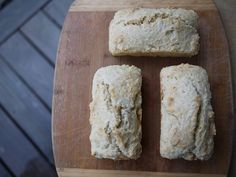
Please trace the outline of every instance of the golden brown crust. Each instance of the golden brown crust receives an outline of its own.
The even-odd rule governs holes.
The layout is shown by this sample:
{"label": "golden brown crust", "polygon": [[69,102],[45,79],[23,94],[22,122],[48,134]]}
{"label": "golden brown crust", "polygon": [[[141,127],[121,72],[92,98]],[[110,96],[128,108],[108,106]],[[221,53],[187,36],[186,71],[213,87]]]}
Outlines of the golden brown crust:
{"label": "golden brown crust", "polygon": [[115,56],[122,56],[126,55],[135,56],[158,56],[165,57],[169,56],[174,57],[189,57],[197,54],[199,49],[199,36],[196,29],[197,25],[197,20],[198,16],[195,12],[191,10],[179,9],[155,9],[140,8],[136,9],[126,9],[118,11],[115,15],[113,20],[111,21],[109,29],[109,51]]}

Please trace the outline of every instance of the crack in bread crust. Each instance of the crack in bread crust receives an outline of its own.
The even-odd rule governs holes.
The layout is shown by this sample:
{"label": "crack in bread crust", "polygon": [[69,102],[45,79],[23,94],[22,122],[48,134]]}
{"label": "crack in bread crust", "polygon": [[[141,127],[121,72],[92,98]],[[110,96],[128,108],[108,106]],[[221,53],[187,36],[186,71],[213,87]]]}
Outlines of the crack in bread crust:
{"label": "crack in bread crust", "polygon": [[126,26],[131,25],[135,25],[139,26],[145,24],[150,24],[156,22],[158,19],[161,20],[168,18],[172,18],[170,19],[177,21],[181,21],[185,23],[185,24],[190,26],[194,28],[196,28],[190,24],[185,20],[179,17],[171,16],[170,14],[164,13],[162,13],[158,12],[160,13],[155,13],[150,15],[144,16],[138,17],[140,18],[132,19],[125,22],[123,21],[116,22],[119,24],[123,22],[123,25]]}
{"label": "crack in bread crust", "polygon": [[167,18],[170,16],[167,14],[155,13],[154,15],[148,16],[144,16],[140,18],[136,19],[130,20],[124,23],[124,26],[131,25],[136,25],[149,24],[154,23],[158,18],[163,19]]}

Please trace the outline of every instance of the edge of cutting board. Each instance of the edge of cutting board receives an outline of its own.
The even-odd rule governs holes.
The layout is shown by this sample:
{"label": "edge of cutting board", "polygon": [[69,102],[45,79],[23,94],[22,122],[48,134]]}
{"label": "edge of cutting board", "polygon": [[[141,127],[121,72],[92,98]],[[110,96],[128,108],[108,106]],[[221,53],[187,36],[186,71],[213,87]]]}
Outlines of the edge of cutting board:
{"label": "edge of cutting board", "polygon": [[57,171],[60,177],[227,177],[227,175],[225,174],[208,174],[188,173],[177,173],[159,172],[154,172],[138,171],[140,172],[135,171],[131,171],[111,170],[95,170],[87,169],[69,168],[57,168]]}
{"label": "edge of cutting board", "polygon": [[171,7],[175,7],[188,8],[202,10],[217,10],[216,6],[215,5],[212,1],[212,0],[164,0],[101,0],[75,0],[70,9],[69,12],[88,11],[115,11],[119,9],[127,8],[144,7],[157,7],[159,8],[164,7],[166,8]]}
{"label": "edge of cutting board", "polygon": [[[179,1],[173,0],[144,0],[146,1],[138,0],[119,0],[115,1],[109,0],[75,0],[70,9],[69,12],[70,13],[88,11],[115,11],[119,9],[131,7],[178,7],[189,8],[195,10],[211,10],[218,11],[212,0],[177,0]],[[186,173],[179,173],[157,172],[136,171],[114,170],[106,170],[90,169],[68,168],[57,168],[58,175],[61,177],[109,177],[113,176],[114,177],[226,177],[228,174],[208,174]],[[55,102],[53,101],[52,117],[54,123],[54,114]],[[231,90],[231,96],[232,94],[232,87],[231,70],[229,70],[230,74],[231,86],[230,84]],[[233,98],[229,98],[231,99],[232,113],[233,111],[233,104],[234,106]],[[54,85],[54,93],[59,91],[55,87],[55,82]],[[55,149],[54,139],[53,141],[53,149]],[[58,55],[60,55],[60,51],[58,49]],[[55,150],[54,152],[54,157],[56,157]],[[57,76],[55,74],[55,79]]]}

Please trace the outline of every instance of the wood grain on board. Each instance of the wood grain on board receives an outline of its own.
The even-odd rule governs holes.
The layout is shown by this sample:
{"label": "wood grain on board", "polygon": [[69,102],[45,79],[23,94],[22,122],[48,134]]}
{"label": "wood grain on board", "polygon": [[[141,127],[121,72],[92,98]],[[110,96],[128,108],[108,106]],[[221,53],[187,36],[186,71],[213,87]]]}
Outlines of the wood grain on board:
{"label": "wood grain on board", "polygon": [[145,7],[155,8],[168,7],[174,7],[189,8],[199,10],[208,10],[215,9],[215,5],[213,4],[212,0],[161,0],[145,0],[147,1],[139,0],[119,0],[115,1],[109,0],[95,0],[91,1],[87,0],[75,0],[71,7],[69,11],[71,12],[76,11],[74,12],[83,11],[112,11],[124,8]]}
{"label": "wood grain on board", "polygon": [[[82,0],[80,1],[75,1],[68,14],[63,28],[56,66],[54,89],[53,112],[53,136],[54,152],[56,164],[60,176],[81,176],[81,169],[94,169],[98,170],[92,174],[90,170],[85,170],[84,176],[95,176],[107,170],[115,176],[129,176],[128,171],[122,171],[123,170],[133,171],[131,176],[157,176],[164,172],[168,176],[174,174],[185,176],[190,176],[184,173],[192,173],[196,176],[207,176],[204,174],[219,174],[219,176],[226,176],[228,169],[231,155],[232,123],[231,115],[233,111],[233,107],[229,51],[226,36],[217,10],[211,0],[189,1],[185,0],[177,1],[170,0],[164,1],[155,0],[141,1],[135,0],[123,1],[100,0],[90,1]],[[176,160],[169,160],[161,158],[159,152],[160,120],[160,84],[159,75],[161,68],[182,63],[187,63],[199,65],[205,68],[208,73],[211,86],[212,96],[212,103],[215,113],[215,118],[217,133],[215,140],[215,152],[211,159],[207,161],[193,161],[191,162],[180,159]],[[143,81],[142,91],[143,99],[143,118],[142,122],[143,134],[142,142],[143,150],[141,158],[137,160],[122,161],[102,160],[96,159],[90,155],[90,147],[89,136],[90,132],[89,117],[89,104],[91,100],[91,87],[93,75],[98,68],[115,64],[125,64],[134,65],[142,69]],[[108,50],[108,30],[109,24],[114,14],[114,10],[125,7],[135,7],[139,6],[150,7],[185,7],[195,9],[199,16],[199,31],[201,38],[201,47],[198,55],[192,58],[128,57],[112,57]],[[70,173],[71,168],[79,173]],[[119,175],[121,171],[123,175]]]}
{"label": "wood grain on board", "polygon": [[208,174],[188,173],[174,173],[156,172],[143,172],[139,171],[139,172],[134,171],[130,171],[112,170],[95,170],[87,169],[69,168],[65,168],[61,169],[57,169],[57,171],[60,177],[226,177],[226,175],[224,174]]}

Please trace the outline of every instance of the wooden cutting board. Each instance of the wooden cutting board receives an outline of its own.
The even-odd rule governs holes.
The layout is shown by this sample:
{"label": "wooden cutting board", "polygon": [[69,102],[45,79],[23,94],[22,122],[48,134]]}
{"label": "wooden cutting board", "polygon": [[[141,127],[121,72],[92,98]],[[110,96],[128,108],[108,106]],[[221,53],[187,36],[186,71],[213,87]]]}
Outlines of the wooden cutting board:
{"label": "wooden cutting board", "polygon": [[[233,103],[232,96],[230,62],[228,44],[218,11],[211,0],[142,0],[80,0],[74,2],[69,11],[65,22],[61,37],[56,66],[54,88],[53,111],[53,144],[56,167],[60,177],[144,177],[216,177],[225,177],[227,173],[231,156],[232,122]],[[211,86],[212,96],[212,102],[215,113],[215,118],[217,133],[215,140],[215,151],[213,156],[210,160],[201,162],[202,161],[169,160],[161,158],[159,152],[160,120],[160,87],[159,72],[163,67],[183,63],[188,63],[202,66],[207,70]],[[89,104],[91,100],[91,87],[93,75],[98,68],[115,64],[124,64],[135,65],[142,69],[143,81],[142,93],[143,97],[143,118],[142,122],[143,134],[142,142],[143,150],[142,156],[137,160],[122,161],[102,160],[96,159],[90,155],[90,147],[89,136],[90,132],[89,117]],[[201,37],[200,41],[201,45],[199,54],[192,58],[128,57],[112,57],[108,50],[108,26],[116,10],[128,7],[150,7],[154,8],[165,7],[181,7],[195,10],[199,15],[199,32]]]}

